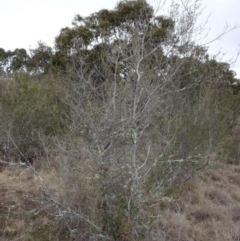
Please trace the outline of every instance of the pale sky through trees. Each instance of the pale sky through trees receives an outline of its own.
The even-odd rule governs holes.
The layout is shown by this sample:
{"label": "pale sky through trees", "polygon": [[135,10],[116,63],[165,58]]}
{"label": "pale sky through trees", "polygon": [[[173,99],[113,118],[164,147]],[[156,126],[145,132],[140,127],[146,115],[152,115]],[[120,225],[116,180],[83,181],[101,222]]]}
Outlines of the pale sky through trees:
{"label": "pale sky through trees", "polygon": [[[48,45],[53,46],[54,39],[59,33],[60,29],[67,26],[71,26],[71,23],[75,14],[79,14],[85,16],[104,8],[113,9],[118,1],[116,0],[31,0],[0,0],[0,26],[1,30],[0,47],[6,50],[13,50],[16,48],[23,48],[27,49],[36,47],[38,41],[40,40],[44,42]],[[216,37],[223,29],[227,22],[231,26],[238,24],[240,24],[239,12],[240,6],[240,0],[203,0],[203,6],[206,6],[203,15],[206,17],[211,14],[207,27],[209,29],[209,39]],[[224,61],[235,58],[237,53],[237,49],[240,48],[240,29],[237,29],[212,44],[210,50],[211,53],[216,53],[220,50],[225,54]],[[240,57],[237,62],[233,65],[233,69],[238,73],[238,77],[240,77]],[[154,0],[155,4],[158,0]],[[166,2],[171,2],[170,0]]]}

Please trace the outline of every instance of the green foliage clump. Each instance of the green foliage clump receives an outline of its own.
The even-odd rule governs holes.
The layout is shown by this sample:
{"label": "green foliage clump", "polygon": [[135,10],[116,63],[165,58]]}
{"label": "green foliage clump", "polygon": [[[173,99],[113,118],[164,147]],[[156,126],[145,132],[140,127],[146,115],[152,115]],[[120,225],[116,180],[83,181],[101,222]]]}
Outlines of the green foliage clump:
{"label": "green foliage clump", "polygon": [[66,107],[60,97],[60,93],[55,89],[53,85],[45,80],[39,81],[35,80],[26,73],[16,73],[13,79],[7,83],[1,83],[1,94],[0,99],[1,107],[5,115],[5,120],[8,124],[8,130],[11,134],[16,145],[24,152],[31,146],[40,146],[40,141],[41,137],[49,137],[63,134],[66,129],[65,116],[66,118]]}
{"label": "green foliage clump", "polygon": [[240,160],[240,137],[238,136],[231,136],[227,138],[226,138],[221,142],[219,146],[219,150],[217,153],[217,160],[223,162],[233,164],[238,164],[239,166]]}

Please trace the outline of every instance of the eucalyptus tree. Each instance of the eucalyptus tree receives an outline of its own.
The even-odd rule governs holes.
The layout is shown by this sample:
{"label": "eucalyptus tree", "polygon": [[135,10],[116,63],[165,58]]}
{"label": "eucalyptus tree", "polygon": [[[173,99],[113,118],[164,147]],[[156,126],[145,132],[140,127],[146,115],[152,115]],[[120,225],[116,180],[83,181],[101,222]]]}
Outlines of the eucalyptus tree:
{"label": "eucalyptus tree", "polygon": [[48,46],[43,42],[39,41],[38,44],[39,45],[35,48],[30,50],[30,56],[29,60],[27,64],[28,72],[34,74],[47,74],[48,72],[51,68],[52,64],[52,60],[53,52],[52,48]]}
{"label": "eucalyptus tree", "polygon": [[6,70],[7,74],[14,73],[12,72],[19,71],[27,71],[27,63],[29,59],[29,56],[26,50],[22,48],[18,48],[13,51],[10,50],[6,51],[5,50],[1,48],[0,51],[0,64],[2,68]]}

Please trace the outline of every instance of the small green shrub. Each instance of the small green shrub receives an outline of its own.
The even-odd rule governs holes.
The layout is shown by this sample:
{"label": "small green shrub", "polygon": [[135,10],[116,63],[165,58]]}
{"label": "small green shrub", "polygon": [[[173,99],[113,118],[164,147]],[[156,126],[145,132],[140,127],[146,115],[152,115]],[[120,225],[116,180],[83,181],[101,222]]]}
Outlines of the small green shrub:
{"label": "small green shrub", "polygon": [[222,161],[226,163],[236,164],[240,164],[240,138],[237,134],[236,136],[231,136],[229,137],[224,139],[219,145],[217,155],[217,160]]}
{"label": "small green shrub", "polygon": [[0,100],[2,109],[5,114],[6,122],[8,122],[9,130],[8,130],[17,146],[22,153],[25,153],[31,147],[41,147],[41,137],[50,137],[63,134],[66,129],[66,116],[67,110],[66,106],[61,99],[59,94],[51,83],[46,80],[34,80],[29,74],[23,73],[16,73],[13,79],[4,86],[5,83],[1,83],[1,93]]}

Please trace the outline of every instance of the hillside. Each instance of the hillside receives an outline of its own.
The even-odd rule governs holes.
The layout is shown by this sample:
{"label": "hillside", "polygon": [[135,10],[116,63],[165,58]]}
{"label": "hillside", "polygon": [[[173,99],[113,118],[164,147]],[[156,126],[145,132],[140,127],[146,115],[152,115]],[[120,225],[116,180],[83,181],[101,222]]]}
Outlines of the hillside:
{"label": "hillside", "polygon": [[[179,4],[169,6],[162,1],[166,11],[164,15],[146,0],[122,0],[111,10],[103,9],[84,17],[76,14],[70,27],[62,28],[55,40],[54,49],[41,42],[29,52],[24,49],[10,51],[0,48],[0,202],[0,237],[4,240],[27,240],[140,241],[155,240],[166,241],[235,240],[239,240],[238,217],[239,185],[240,129],[240,83],[231,67],[231,62],[222,62],[221,54],[213,55],[208,51],[210,36],[202,36],[206,24],[200,25],[197,21],[203,10],[200,0],[184,0]],[[235,29],[227,26],[212,42]]]}
{"label": "hillside", "polygon": [[[240,167],[235,165],[228,164],[217,168],[216,167],[198,174],[194,178],[177,189],[172,189],[168,196],[165,196],[158,205],[159,218],[155,223],[150,240],[172,241],[176,240],[181,241],[206,241],[204,240],[213,241],[217,240],[224,241],[240,240],[240,232]],[[58,218],[53,218],[44,210],[39,210],[34,201],[30,201],[40,196],[34,176],[29,170],[23,168],[21,169],[8,168],[0,172],[0,204],[0,218],[1,222],[0,229],[0,241],[27,240],[45,241],[48,240],[71,240],[67,231],[62,226],[62,222],[57,222]],[[49,173],[41,174],[50,177]]]}

